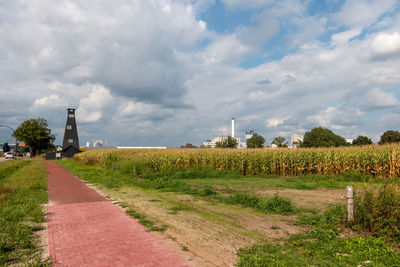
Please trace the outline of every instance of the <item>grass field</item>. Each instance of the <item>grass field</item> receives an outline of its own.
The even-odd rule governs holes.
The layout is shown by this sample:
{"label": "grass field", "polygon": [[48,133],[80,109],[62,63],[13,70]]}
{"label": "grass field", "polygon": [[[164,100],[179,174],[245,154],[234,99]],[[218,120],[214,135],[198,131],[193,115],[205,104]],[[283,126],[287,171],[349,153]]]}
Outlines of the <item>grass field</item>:
{"label": "grass field", "polygon": [[47,203],[47,186],[46,182],[44,161],[13,160],[0,163],[0,266],[14,265],[31,266],[47,266],[47,263],[41,259],[42,251],[38,244],[38,238],[34,233],[43,229],[42,223],[45,222],[45,214],[43,210],[43,204]]}
{"label": "grass field", "polygon": [[[390,176],[385,178],[351,169],[343,174],[286,176],[280,176],[264,173],[260,175],[240,172],[233,168],[220,168],[216,164],[208,163],[208,167],[198,164],[177,166],[177,161],[170,160],[187,153],[207,153],[203,151],[188,152],[176,150],[166,152],[142,151],[121,152],[109,151],[98,152],[96,160],[92,160],[96,153],[90,154],[83,153],[74,161],[61,161],[65,167],[84,180],[97,186],[106,195],[117,202],[126,209],[127,213],[138,219],[150,230],[157,231],[157,235],[179,254],[195,266],[233,265],[247,266],[400,266],[399,241],[396,237],[396,225],[400,225],[397,217],[390,216],[390,220],[377,213],[371,220],[385,224],[386,232],[371,232],[359,221],[349,225],[345,219],[344,198],[346,185],[354,185],[361,197],[363,191],[384,187],[386,183],[394,184],[398,179]],[[156,171],[146,163],[156,161],[165,161],[171,164],[169,169],[165,164]],[[363,205],[365,210],[372,206],[376,209],[385,202],[369,197],[369,205]],[[398,195],[397,188],[393,187],[389,193],[394,193],[387,201],[395,200]],[[388,213],[395,213],[400,204],[394,201],[394,206]]]}

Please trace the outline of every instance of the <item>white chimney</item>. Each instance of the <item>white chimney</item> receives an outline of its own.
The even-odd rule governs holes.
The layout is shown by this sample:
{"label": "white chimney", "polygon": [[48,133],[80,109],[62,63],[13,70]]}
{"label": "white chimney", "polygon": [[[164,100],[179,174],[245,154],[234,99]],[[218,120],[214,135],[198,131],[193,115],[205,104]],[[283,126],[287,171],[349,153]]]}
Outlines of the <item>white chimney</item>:
{"label": "white chimney", "polygon": [[235,137],[234,134],[234,122],[235,118],[232,118],[232,137],[234,138]]}

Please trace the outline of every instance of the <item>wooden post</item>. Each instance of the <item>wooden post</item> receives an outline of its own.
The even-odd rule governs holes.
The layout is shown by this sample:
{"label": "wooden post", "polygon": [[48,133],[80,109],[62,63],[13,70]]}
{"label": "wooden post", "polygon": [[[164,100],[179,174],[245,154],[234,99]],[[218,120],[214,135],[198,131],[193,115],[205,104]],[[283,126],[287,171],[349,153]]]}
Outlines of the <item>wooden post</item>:
{"label": "wooden post", "polygon": [[348,214],[348,221],[354,221],[354,196],[353,187],[351,186],[347,186],[346,189],[347,208]]}
{"label": "wooden post", "polygon": [[133,169],[133,175],[136,176],[136,166],[134,164]]}

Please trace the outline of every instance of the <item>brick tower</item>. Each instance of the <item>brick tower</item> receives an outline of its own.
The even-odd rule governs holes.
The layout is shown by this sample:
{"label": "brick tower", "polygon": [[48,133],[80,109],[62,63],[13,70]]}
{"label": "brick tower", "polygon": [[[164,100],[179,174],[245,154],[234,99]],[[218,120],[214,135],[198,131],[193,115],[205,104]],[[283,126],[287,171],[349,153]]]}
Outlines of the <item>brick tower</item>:
{"label": "brick tower", "polygon": [[77,129],[75,115],[75,109],[69,108],[68,107],[67,119],[66,123],[64,136],[63,141],[63,156],[66,157],[73,157],[75,153],[80,153],[81,151],[79,148],[79,142]]}

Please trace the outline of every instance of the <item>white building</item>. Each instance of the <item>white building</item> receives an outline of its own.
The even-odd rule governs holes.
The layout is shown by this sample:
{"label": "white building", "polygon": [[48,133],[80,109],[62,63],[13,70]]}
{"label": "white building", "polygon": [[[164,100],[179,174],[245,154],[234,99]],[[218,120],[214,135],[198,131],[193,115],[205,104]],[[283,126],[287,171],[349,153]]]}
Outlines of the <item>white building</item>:
{"label": "white building", "polygon": [[86,143],[86,147],[93,147],[98,148],[103,147],[103,141],[101,140],[93,140],[91,141]]}
{"label": "white building", "polygon": [[[215,148],[217,142],[224,142],[224,140],[228,137],[214,137],[213,139],[209,140],[206,141],[202,143],[203,146],[207,148]],[[235,136],[235,126],[234,121],[235,123],[235,118],[232,118],[232,134],[231,136],[235,139],[236,139],[238,146],[236,147],[241,148],[243,148],[243,143],[240,142],[240,138],[236,137]]]}
{"label": "white building", "polygon": [[[213,139],[209,140],[206,141],[202,143],[203,146],[207,148],[215,148],[217,142],[224,142],[227,137],[214,137]],[[238,144],[238,147],[241,147],[242,145],[240,141],[240,138],[234,137],[234,140],[235,138]]]}
{"label": "white building", "polygon": [[297,148],[300,143],[303,142],[304,138],[302,135],[295,134],[294,133],[291,137],[290,147],[293,148]]}

